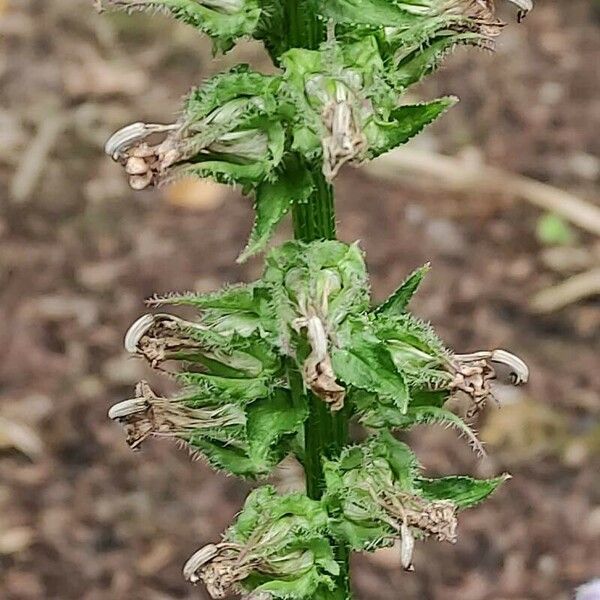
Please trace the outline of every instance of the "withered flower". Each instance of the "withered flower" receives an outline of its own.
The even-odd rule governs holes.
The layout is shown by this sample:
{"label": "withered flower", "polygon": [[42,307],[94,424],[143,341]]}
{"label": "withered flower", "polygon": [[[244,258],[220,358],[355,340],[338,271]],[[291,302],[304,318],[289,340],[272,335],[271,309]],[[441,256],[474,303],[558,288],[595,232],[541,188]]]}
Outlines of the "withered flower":
{"label": "withered flower", "polygon": [[[129,177],[130,186],[134,189],[139,190],[168,181],[184,171],[186,166],[192,166],[198,161],[227,158],[228,160],[246,162],[268,160],[270,150],[268,134],[263,130],[254,128],[234,130],[235,120],[244,114],[263,105],[263,100],[258,97],[245,97],[231,100],[199,120],[194,120],[193,115],[184,116],[176,123],[164,125],[137,123],[124,127],[111,136],[105,145],[105,152],[115,160],[123,165]],[[148,143],[148,138],[155,134],[167,134],[162,141],[154,145]]]}
{"label": "withered flower", "polygon": [[315,395],[325,401],[334,412],[344,407],[345,388],[339,385],[336,380],[328,350],[328,340],[323,323],[319,317],[313,316],[306,321],[307,337],[312,349],[311,353],[305,362],[302,369],[304,381]]}
{"label": "withered flower", "polygon": [[527,383],[529,376],[529,369],[522,359],[511,353],[500,349],[490,351],[484,351],[468,354],[454,355],[452,362],[452,369],[455,377],[450,385],[450,390],[462,392],[467,395],[472,402],[472,406],[467,413],[467,417],[473,417],[484,408],[489,399],[496,401],[492,391],[491,384],[497,377],[493,363],[505,365],[511,369],[511,377],[513,385],[519,385]]}
{"label": "withered flower", "polygon": [[135,398],[118,403],[110,408],[108,415],[111,419],[120,422],[125,428],[128,445],[133,449],[138,449],[143,442],[151,436],[181,439],[186,442],[193,435],[202,433],[209,429],[216,429],[245,424],[246,418],[242,409],[230,404],[216,407],[191,408],[181,400],[159,397],[152,390],[147,382],[143,381],[137,384]]}
{"label": "withered flower", "polygon": [[308,80],[306,84],[306,93],[309,98],[314,98],[322,105],[321,114],[322,121],[327,133],[322,139],[323,161],[323,172],[326,178],[330,181],[334,179],[343,165],[360,157],[367,146],[367,140],[362,128],[360,114],[361,105],[357,95],[351,90],[352,84],[360,88],[360,81],[348,74],[346,78],[350,81],[333,80],[323,75],[317,75]]}
{"label": "withered flower", "polygon": [[203,351],[203,344],[185,332],[193,328],[202,329],[202,326],[168,314],[147,314],[142,316],[132,324],[125,336],[124,345],[126,351],[132,354],[142,356],[155,368],[166,360],[177,359],[191,359]]}
{"label": "withered flower", "polygon": [[456,22],[452,25],[452,29],[457,32],[466,31],[471,31],[482,35],[488,38],[492,38],[497,36],[502,28],[503,24],[495,15],[495,9],[494,0],[447,0],[440,8],[440,13],[450,16],[455,17]]}
{"label": "withered flower", "polygon": [[330,336],[328,324],[329,320],[329,299],[332,292],[340,290],[341,284],[339,276],[335,271],[324,269],[321,273],[321,277],[317,279],[319,283],[315,292],[317,297],[312,298],[304,291],[297,291],[297,309],[301,316],[294,321],[293,326],[297,331],[306,330],[307,339],[311,348],[311,352],[304,362],[302,369],[302,373],[305,384],[315,395],[325,401],[333,412],[343,409],[346,389],[337,383],[329,352]]}
{"label": "withered flower", "polygon": [[[211,598],[216,599],[224,598],[233,593],[242,593],[241,583],[254,572],[275,577],[298,576],[312,568],[314,564],[314,556],[310,550],[299,549],[280,552],[278,548],[288,535],[290,525],[285,518],[278,522],[264,524],[246,544],[235,543],[226,541],[218,544],[211,544],[200,549],[187,561],[183,569],[184,578],[192,583],[203,582]],[[256,595],[251,594],[246,598],[254,600],[262,599],[260,593]]]}

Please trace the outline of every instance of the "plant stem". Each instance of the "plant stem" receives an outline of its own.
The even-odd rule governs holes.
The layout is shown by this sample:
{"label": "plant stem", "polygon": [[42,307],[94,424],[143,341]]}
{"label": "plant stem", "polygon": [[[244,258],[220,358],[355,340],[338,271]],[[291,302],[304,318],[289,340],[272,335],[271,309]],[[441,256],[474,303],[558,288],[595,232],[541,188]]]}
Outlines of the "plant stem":
{"label": "plant stem", "polygon": [[[299,393],[307,395],[309,406],[309,414],[305,427],[304,467],[305,472],[307,495],[317,500],[322,497],[325,487],[323,468],[323,459],[336,457],[347,443],[348,435],[348,412],[346,407],[334,414],[325,402],[310,392],[304,391],[301,377],[298,372],[299,384],[291,387]],[[322,176],[320,165],[306,165],[311,169],[316,185],[315,190],[306,203],[295,205],[292,212],[295,238],[307,242],[324,239],[335,239],[335,218],[332,186]],[[335,549],[337,560],[340,566],[340,574],[335,597],[346,600],[350,597],[348,550],[343,544],[338,544]]]}
{"label": "plant stem", "polygon": [[[294,385],[298,393],[306,393],[309,404],[309,415],[305,428],[305,448],[304,465],[308,497],[319,500],[322,496],[325,488],[323,469],[323,459],[336,457],[347,442],[348,434],[348,414],[346,408],[333,414],[326,403],[309,392],[304,392],[301,377],[298,385]],[[336,227],[333,188],[323,175],[321,164],[305,161],[306,168],[311,171],[315,185],[315,189],[306,203],[294,205],[292,212],[295,238],[306,242],[336,239]],[[325,38],[325,23],[317,19],[316,4],[314,0],[283,0],[285,19],[285,34],[288,47],[298,47],[316,49]],[[350,597],[349,580],[348,550],[344,545],[337,545],[336,552],[341,571],[334,597],[346,599]]]}

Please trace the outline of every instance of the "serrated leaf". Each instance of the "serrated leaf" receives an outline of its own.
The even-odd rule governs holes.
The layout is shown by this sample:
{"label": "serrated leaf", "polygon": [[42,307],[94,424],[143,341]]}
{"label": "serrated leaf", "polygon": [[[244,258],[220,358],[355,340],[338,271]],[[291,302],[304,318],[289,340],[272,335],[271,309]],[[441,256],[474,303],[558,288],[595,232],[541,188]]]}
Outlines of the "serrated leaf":
{"label": "serrated leaf", "polygon": [[215,394],[215,396],[233,400],[241,403],[245,403],[266,397],[270,394],[273,383],[271,378],[232,378],[210,375],[202,373],[183,372],[175,375],[184,385],[197,386]]}
{"label": "serrated leaf", "polygon": [[146,303],[150,306],[179,305],[186,305],[194,307],[198,309],[215,309],[249,311],[257,309],[258,305],[255,295],[256,284],[235,284],[216,291],[202,294],[194,292],[177,293],[173,293],[163,296],[157,295],[149,299]]}
{"label": "serrated leaf", "polygon": [[418,82],[431,73],[439,66],[445,56],[456,46],[462,44],[471,44],[476,45],[481,42],[482,36],[477,33],[466,33],[456,34],[448,33],[437,38],[426,40],[426,45],[414,44],[412,52],[405,56],[396,66],[390,77],[395,88],[403,90]]}
{"label": "serrated leaf", "polygon": [[421,283],[430,270],[430,262],[414,271],[409,275],[395,292],[385,301],[376,308],[374,312],[376,315],[389,316],[397,315],[405,312],[410,301],[418,289]]}
{"label": "serrated leaf", "polygon": [[332,19],[337,23],[354,25],[358,24],[374,26],[375,27],[388,26],[397,22],[405,14],[401,11],[392,3],[387,0],[322,0],[322,10],[324,15]]}
{"label": "serrated leaf", "polygon": [[299,433],[308,415],[308,408],[306,404],[294,404],[289,393],[277,389],[268,399],[251,404],[248,409],[247,433],[252,454],[256,456],[267,457],[274,443],[286,436]]}
{"label": "serrated leaf", "polygon": [[301,203],[306,201],[314,189],[314,185],[310,171],[305,168],[295,156],[289,156],[274,182],[267,181],[260,184],[256,190],[255,210],[256,214],[255,222],[247,246],[238,259],[238,262],[243,262],[250,257],[264,249],[275,229],[294,203]]}
{"label": "serrated leaf", "polygon": [[373,159],[405,143],[422,131],[428,125],[434,121],[458,101],[455,97],[447,97],[426,103],[401,106],[393,110],[388,121],[371,120],[364,129],[369,143],[367,154],[369,159]]}
{"label": "serrated leaf", "polygon": [[193,447],[202,453],[203,456],[212,467],[218,470],[222,470],[240,477],[253,478],[267,475],[274,465],[267,462],[261,462],[248,455],[245,449],[238,447],[231,443],[221,441],[202,438],[193,440]]}
{"label": "serrated leaf", "polygon": [[[485,454],[483,447],[476,434],[470,426],[457,415],[445,409],[434,406],[410,406],[405,416],[388,410],[384,422],[387,427],[402,429],[407,429],[419,425],[431,425],[436,424],[445,425],[454,429],[461,435],[465,437],[467,441],[479,455]],[[368,424],[369,418],[365,417],[364,424]],[[377,408],[372,412],[377,415]]]}
{"label": "serrated leaf", "polygon": [[467,508],[477,505],[491,495],[501,484],[510,479],[510,475],[505,474],[499,477],[491,479],[479,480],[464,476],[453,476],[434,479],[418,478],[415,482],[425,497],[431,500],[450,500],[462,509]]}
{"label": "serrated leaf", "polygon": [[117,3],[113,0],[105,0],[104,4],[110,8],[115,5],[124,10],[139,10],[145,7],[150,11],[162,9],[170,14],[175,18],[209,35],[213,39],[215,50],[226,52],[232,47],[236,39],[253,34],[257,27],[261,16],[260,2],[256,0],[244,0],[239,3],[239,9],[232,8],[231,3],[224,2],[221,11],[215,2],[205,3],[201,0],[154,0],[146,2],[137,0],[121,0]]}
{"label": "serrated leaf", "polygon": [[407,410],[410,397],[408,388],[404,379],[395,366],[385,346],[355,337],[348,348],[332,348],[332,360],[334,371],[338,379],[346,384],[356,388],[376,393],[392,400],[395,405],[402,413]]}

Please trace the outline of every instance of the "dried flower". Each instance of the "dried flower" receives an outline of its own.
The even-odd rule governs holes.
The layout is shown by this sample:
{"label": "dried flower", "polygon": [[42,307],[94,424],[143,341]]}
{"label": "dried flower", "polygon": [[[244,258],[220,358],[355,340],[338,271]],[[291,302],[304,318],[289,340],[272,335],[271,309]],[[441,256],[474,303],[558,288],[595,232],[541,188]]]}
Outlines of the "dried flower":
{"label": "dried flower", "polygon": [[[106,144],[105,152],[126,169],[131,187],[138,190],[170,180],[185,170],[205,161],[220,160],[236,162],[241,164],[270,160],[270,138],[266,131],[253,127],[237,129],[239,119],[246,114],[253,114],[264,109],[264,100],[258,96],[235,98],[198,119],[192,112],[184,114],[178,122],[166,125],[136,123],[127,126],[113,134]],[[153,134],[167,134],[162,141],[151,146],[147,141]]]}
{"label": "dried flower", "polygon": [[325,401],[333,412],[340,410],[344,406],[345,388],[339,385],[336,380],[328,350],[328,340],[323,321],[318,317],[314,315],[306,319],[299,319],[295,322],[297,327],[306,327],[308,340],[312,349],[310,354],[304,363],[302,370],[303,377],[306,384],[316,396]]}
{"label": "dried flower", "polygon": [[504,350],[497,349],[493,351],[483,351],[469,354],[455,355],[452,361],[452,369],[454,373],[454,379],[450,385],[450,390],[464,392],[470,399],[473,407],[468,411],[467,416],[472,417],[482,410],[489,399],[495,400],[490,383],[496,379],[496,373],[492,363],[502,364],[511,368],[511,376],[513,385],[520,385],[528,382],[529,376],[529,370],[526,364],[517,356]]}
{"label": "dried flower", "polygon": [[137,384],[135,398],[118,403],[111,407],[108,414],[111,419],[120,422],[125,427],[128,445],[133,449],[137,449],[149,436],[176,438],[186,441],[196,434],[200,434],[207,430],[246,425],[245,412],[240,408],[231,404],[215,407],[193,408],[187,406],[184,399],[171,400],[157,396],[146,381]]}
{"label": "dried flower", "polygon": [[191,337],[188,332],[194,329],[202,330],[202,326],[195,323],[189,322],[169,314],[147,314],[142,316],[132,324],[125,336],[124,345],[126,351],[132,354],[143,356],[154,368],[166,360],[175,359],[192,359],[206,349],[205,345]]}
{"label": "dried flower", "polygon": [[367,145],[367,141],[362,129],[358,113],[357,99],[352,96],[352,92],[341,82],[335,82],[335,95],[324,106],[322,115],[323,123],[328,134],[322,139],[323,157],[323,172],[326,178],[331,181],[336,177],[339,171],[344,164],[360,157]]}
{"label": "dried flower", "polygon": [[[283,554],[270,553],[266,544],[269,544],[268,535],[254,545],[242,545],[224,542],[220,544],[209,546],[210,554],[216,547],[216,553],[211,559],[207,560],[208,553],[203,549],[199,552],[205,554],[198,559],[198,553],[194,554],[184,567],[184,576],[192,583],[196,583],[201,580],[205,585],[210,596],[215,599],[225,598],[232,593],[237,593],[242,590],[240,583],[247,578],[254,572],[275,577],[283,577],[291,575],[298,576],[310,569],[314,564],[314,558],[309,550],[290,550]],[[278,535],[287,535],[287,531],[280,527]]]}
{"label": "dried flower", "polygon": [[403,522],[401,528],[401,564],[406,571],[413,571],[414,567],[412,562],[415,540],[410,528],[406,522]]}

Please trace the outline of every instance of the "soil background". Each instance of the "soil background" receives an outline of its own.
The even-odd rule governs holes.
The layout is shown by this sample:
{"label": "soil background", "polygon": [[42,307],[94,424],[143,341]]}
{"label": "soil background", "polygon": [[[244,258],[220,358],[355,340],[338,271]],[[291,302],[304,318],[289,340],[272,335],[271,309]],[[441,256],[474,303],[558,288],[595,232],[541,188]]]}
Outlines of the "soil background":
{"label": "soil background", "polygon": [[[0,597],[4,600],[155,600],[207,598],[201,588],[190,588],[180,576],[182,563],[199,546],[216,539],[243,502],[249,486],[211,471],[171,444],[152,440],[136,455],[127,448],[120,428],[107,420],[108,406],[131,395],[134,382],[147,377],[163,392],[169,385],[122,351],[123,331],[144,310],[143,299],[158,291],[215,289],[222,283],[249,280],[260,273],[260,259],[241,267],[234,263],[251,226],[251,205],[242,195],[205,183],[186,183],[160,191],[133,193],[118,167],[102,154],[102,144],[115,129],[135,120],[170,121],[188,87],[242,59],[265,68],[261,47],[249,44],[212,63],[209,44],[193,32],[162,17],[97,15],[86,0],[1,0],[0,9]],[[548,268],[547,248],[535,234],[541,211],[501,190],[496,195],[476,189],[460,195],[423,185],[423,180],[394,185],[349,167],[336,182],[340,238],[362,241],[373,278],[373,297],[381,300],[414,268],[431,260],[433,269],[414,304],[414,312],[431,321],[450,346],[461,352],[506,347],[525,357],[532,370],[531,384],[522,389],[498,388],[504,407],[487,411],[480,426],[490,457],[481,461],[451,432],[434,427],[411,432],[410,440],[429,473],[512,473],[513,479],[486,504],[461,516],[459,542],[454,546],[433,541],[417,544],[415,573],[402,572],[397,549],[355,558],[354,585],[358,600],[568,600],[578,585],[600,574],[600,304],[597,296],[544,316],[530,309],[532,295],[570,275]],[[518,26],[507,9],[507,27],[494,54],[461,48],[418,92],[420,99],[455,92],[462,102],[415,143],[422,149],[461,155],[568,190],[597,204],[600,180],[600,9],[593,0],[540,0],[526,22]],[[599,240],[573,229],[572,256],[593,256]],[[298,471],[290,464],[275,476],[286,485],[293,485]]]}

